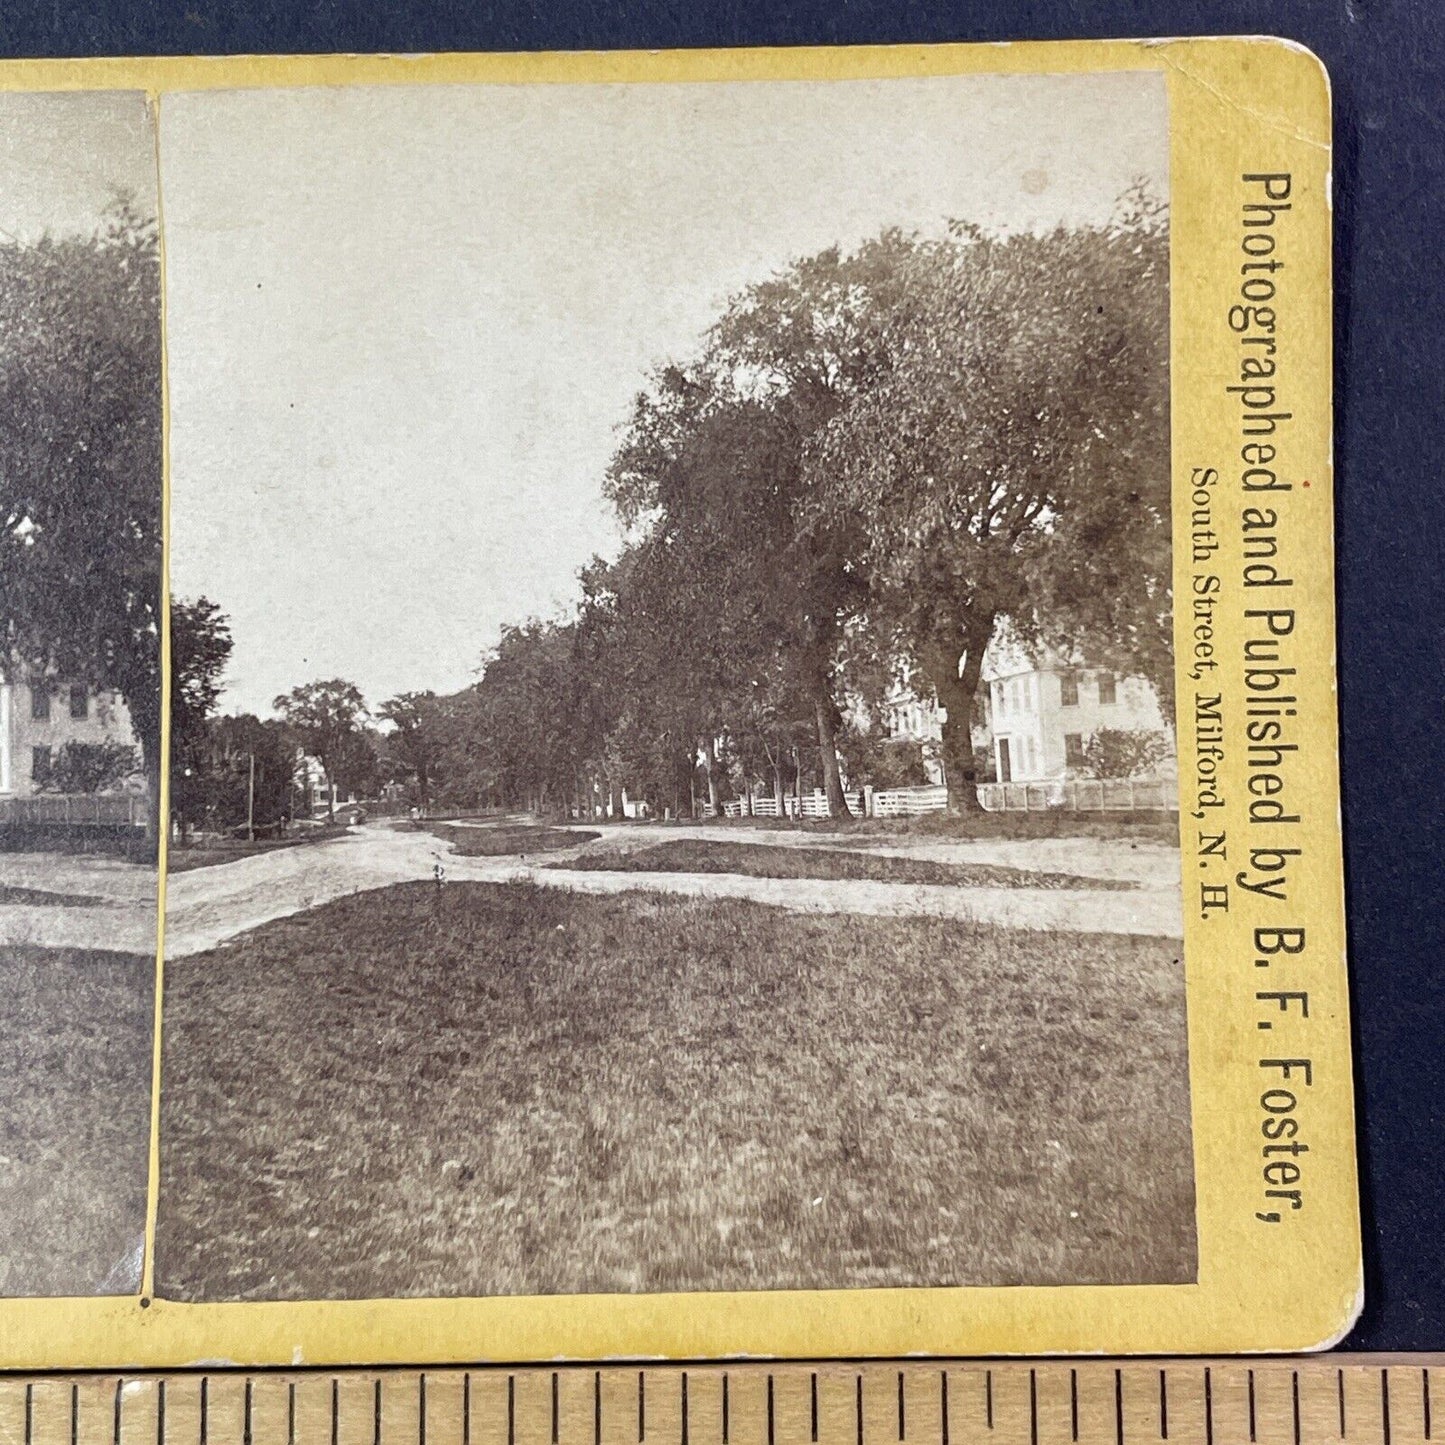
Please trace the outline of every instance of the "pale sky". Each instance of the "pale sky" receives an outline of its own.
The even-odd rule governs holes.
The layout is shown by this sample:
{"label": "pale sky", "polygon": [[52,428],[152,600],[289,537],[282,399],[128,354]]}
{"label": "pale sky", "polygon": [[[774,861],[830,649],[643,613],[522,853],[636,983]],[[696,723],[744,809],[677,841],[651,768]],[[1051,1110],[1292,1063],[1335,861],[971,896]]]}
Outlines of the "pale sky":
{"label": "pale sky", "polygon": [[155,140],[145,96],[140,92],[0,92],[0,232],[21,241],[33,241],[45,234],[90,234],[97,228],[105,208],[117,191],[131,191],[139,207],[150,215],[155,211],[156,173]]}
{"label": "pale sky", "polygon": [[197,93],[164,98],[161,120],[172,454],[171,577],[178,597],[210,596],[232,618],[235,646],[223,708],[268,711],[274,694],[319,677],[347,677],[375,704],[400,690],[464,687],[503,623],[558,612],[577,595],[575,572],[594,552],[614,553],[620,540],[600,487],[632,398],[654,363],[689,357],[730,293],[823,246],[856,243],[890,225],[935,230],[949,217],[1012,228],[1103,218],[1135,177],[1167,196],[1167,119],[1162,76],[1134,74],[672,85],[415,87]]}

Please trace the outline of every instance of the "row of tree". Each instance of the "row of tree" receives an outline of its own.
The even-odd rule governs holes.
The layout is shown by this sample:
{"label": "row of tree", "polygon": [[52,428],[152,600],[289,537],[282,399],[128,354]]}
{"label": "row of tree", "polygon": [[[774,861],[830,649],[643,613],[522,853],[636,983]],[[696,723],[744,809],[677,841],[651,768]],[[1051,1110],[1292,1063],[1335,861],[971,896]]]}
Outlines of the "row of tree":
{"label": "row of tree", "polygon": [[587,568],[575,617],[509,628],[487,661],[474,695],[477,747],[503,794],[515,802],[629,789],[660,802],[684,800],[698,758],[713,805],[740,779],[781,791],[807,756],[836,814],[846,813],[840,753],[856,783],[887,758],[867,720],[902,675],[946,708],[941,754],[952,808],[977,807],[973,722],[985,648],[1004,624],[1019,642],[1147,677],[1172,708],[1169,479],[1167,230],[1161,206],[1135,190],[1107,224],[999,236],[962,224],[935,238],[889,231],[849,253],[829,249],[734,297],[691,360],[660,369],[636,403],[606,478],[606,491],[629,530],[623,555]]}
{"label": "row of tree", "polygon": [[913,781],[919,763],[876,726],[884,698],[901,677],[946,708],[941,753],[952,808],[976,808],[979,765],[971,738],[984,651],[1002,626],[1020,643],[1148,678],[1171,709],[1167,236],[1163,209],[1139,190],[1122,199],[1111,223],[1007,235],[956,224],[937,237],[889,231],[847,253],[830,248],[731,298],[694,357],[659,368],[633,406],[603,485],[627,532],[621,555],[587,565],[572,615],[509,625],[484,660],[477,684],[455,695],[403,694],[376,710],[387,731],[368,735],[361,696],[345,683],[313,684],[276,700],[281,719],[335,778],[368,746],[411,779],[417,800],[590,810],[626,790],[655,808],[685,811],[698,793],[717,806],[737,787],[783,792],[816,780],[837,816],[848,812],[843,783]]}
{"label": "row of tree", "polygon": [[442,729],[435,711],[443,702],[431,694],[403,694],[380,705],[373,716],[358,686],[343,679],[320,680],[296,687],[273,700],[275,716],[263,719],[252,714],[216,715],[233,644],[230,621],[210,598],[173,599],[171,609],[171,807],[173,821],[182,832],[197,828],[231,831],[249,822],[263,830],[312,810],[316,767],[320,768],[329,810],[336,794],[374,799],[387,784],[399,784],[422,804],[429,800],[431,748]]}
{"label": "row of tree", "polygon": [[171,810],[173,823],[184,833],[197,828],[230,831],[247,824],[269,830],[282,821],[311,810],[310,758],[324,768],[327,781],[366,796],[373,796],[385,778],[405,770],[390,762],[379,733],[369,726],[364,698],[354,685],[338,680],[309,684],[275,700],[276,716],[265,720],[252,715],[215,715],[233,645],[229,620],[213,601],[204,598],[171,601]]}

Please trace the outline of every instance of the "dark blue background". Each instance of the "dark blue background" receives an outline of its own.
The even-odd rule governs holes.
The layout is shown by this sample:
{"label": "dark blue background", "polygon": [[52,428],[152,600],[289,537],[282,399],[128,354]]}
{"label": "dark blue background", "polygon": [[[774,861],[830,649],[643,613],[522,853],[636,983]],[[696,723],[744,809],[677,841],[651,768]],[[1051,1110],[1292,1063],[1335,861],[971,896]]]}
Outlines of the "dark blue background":
{"label": "dark blue background", "polygon": [[568,49],[872,43],[1270,32],[1303,41],[1325,60],[1333,77],[1335,116],[1337,462],[1343,767],[1366,1238],[1367,1304],[1349,1348],[1445,1350],[1445,955],[1438,861],[1442,846],[1442,535],[1445,531],[1444,308],[1442,297],[1445,11],[1438,0],[1059,0],[947,4],[910,0],[736,0],[732,3],[550,4],[379,3],[212,3],[202,0],[84,6],[56,0],[49,4],[11,3],[0,10],[0,55],[15,57],[190,53]]}

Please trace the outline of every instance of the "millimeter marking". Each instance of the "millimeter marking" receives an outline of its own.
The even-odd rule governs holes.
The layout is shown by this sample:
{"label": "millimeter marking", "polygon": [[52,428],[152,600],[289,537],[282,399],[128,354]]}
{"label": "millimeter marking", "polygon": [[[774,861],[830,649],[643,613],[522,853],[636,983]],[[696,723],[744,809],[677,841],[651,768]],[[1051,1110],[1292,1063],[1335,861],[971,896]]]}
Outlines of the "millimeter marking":
{"label": "millimeter marking", "polygon": [[1437,1371],[1445,1370],[1445,1357],[1306,1356],[1289,1359],[841,1362],[717,1364],[437,1368],[423,1370],[160,1373],[129,1376],[0,1376],[0,1441],[40,1445],[250,1445],[359,1445],[806,1445],[1244,1445],[1433,1445]]}

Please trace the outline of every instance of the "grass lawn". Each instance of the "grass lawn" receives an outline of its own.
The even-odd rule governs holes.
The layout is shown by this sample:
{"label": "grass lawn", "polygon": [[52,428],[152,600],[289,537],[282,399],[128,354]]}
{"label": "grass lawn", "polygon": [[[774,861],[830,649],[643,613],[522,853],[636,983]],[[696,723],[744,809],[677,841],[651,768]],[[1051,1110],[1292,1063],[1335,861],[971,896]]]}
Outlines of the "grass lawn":
{"label": "grass lawn", "polygon": [[103,906],[107,900],[89,895],[57,892],[14,885],[0,884],[0,906],[9,905],[69,907],[90,907]]}
{"label": "grass lawn", "polygon": [[215,951],[168,963],[157,1290],[170,1298],[200,1300],[973,1283],[1179,1282],[1195,1277],[1194,1217],[1182,967],[1167,940],[1005,930],[940,920],[798,915],[752,903],[633,894],[597,898],[522,884],[416,883],[353,895],[254,930]]}
{"label": "grass lawn", "polygon": [[[1178,847],[1180,834],[1177,814],[1076,813],[1060,809],[1043,812],[981,812],[973,814],[951,814],[941,810],[912,817],[796,820],[754,817],[727,820],[725,826],[766,831],[779,830],[835,834],[844,830],[850,835],[849,846],[859,845],[874,837],[882,844],[904,838],[919,840],[1017,839],[1079,837],[1157,842]],[[708,826],[718,826],[717,820],[706,820]],[[684,820],[677,825],[683,829],[689,824]]]}
{"label": "grass lawn", "polygon": [[879,854],[859,854],[837,849],[702,841],[683,838],[625,853],[612,851],[587,854],[570,862],[550,864],[546,867],[598,871],[720,873],[787,879],[858,880],[981,887],[1129,889],[1130,883],[993,865],[957,864]]}
{"label": "grass lawn", "polygon": [[127,827],[70,827],[66,825],[28,825],[0,824],[0,853],[44,853],[72,856],[120,859],[154,867],[157,855],[154,843],[148,842],[140,830]]}
{"label": "grass lawn", "polygon": [[425,823],[420,826],[452,845],[458,855],[470,857],[517,856],[568,849],[596,839],[601,835],[590,830],[523,824],[513,824],[481,827],[451,826],[444,823]]}
{"label": "grass lawn", "polygon": [[286,838],[257,839],[253,842],[242,839],[210,840],[184,846],[173,843],[167,849],[167,875],[227,864],[264,853],[316,844],[344,835],[346,827],[327,827],[306,829]]}
{"label": "grass lawn", "polygon": [[131,1293],[139,1288],[149,1150],[154,957],[107,952],[4,945],[0,950],[0,981],[5,993],[5,1023],[0,1046],[0,1296]]}

